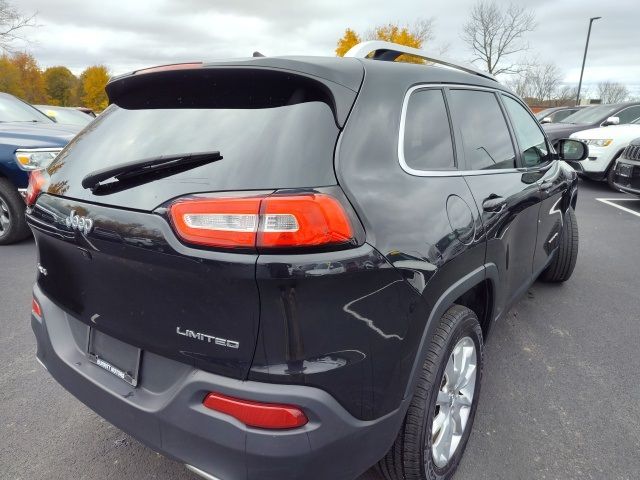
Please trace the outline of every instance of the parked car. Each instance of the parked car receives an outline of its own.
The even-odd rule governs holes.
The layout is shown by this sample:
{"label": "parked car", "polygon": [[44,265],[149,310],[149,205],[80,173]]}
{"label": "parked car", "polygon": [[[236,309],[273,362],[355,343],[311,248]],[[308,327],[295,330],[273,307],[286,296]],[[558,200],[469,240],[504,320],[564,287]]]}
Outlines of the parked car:
{"label": "parked car", "polygon": [[640,196],[640,138],[637,138],[630,142],[617,162],[615,168],[614,185],[617,189]]}
{"label": "parked car", "polygon": [[541,124],[553,123],[557,123],[563,121],[567,117],[580,110],[586,107],[578,106],[572,107],[563,106],[559,107],[553,107],[542,110],[534,115]]}
{"label": "parked car", "polygon": [[65,107],[45,105],[33,105],[39,110],[46,115],[56,123],[76,125],[84,127],[95,118],[73,107]]}
{"label": "parked car", "polygon": [[586,159],[587,146],[577,140],[563,140],[556,155],[527,105],[487,73],[446,62],[450,68],[387,61],[408,53],[444,63],[415,49],[386,42],[366,42],[351,49],[345,58],[301,57],[258,58],[158,67],[113,78],[106,87],[111,105],[59,155],[46,171],[32,175],[28,220],[38,241],[39,261],[32,316],[39,360],[67,390],[115,425],[208,479],[353,479],[377,462],[386,479],[449,478],[460,461],[476,411],[484,362],[484,342],[490,329],[537,277],[560,283],[570,278],[577,257],[577,174],[563,160]]}
{"label": "parked car", "polygon": [[578,139],[586,143],[589,147],[589,155],[587,160],[583,162],[574,162],[572,165],[579,174],[594,180],[606,180],[614,190],[615,162],[632,140],[640,136],[640,118],[634,122],[628,124],[604,127],[593,129],[585,130],[572,134],[570,138]]}
{"label": "parked car", "polygon": [[631,123],[640,117],[640,102],[626,102],[628,103],[594,106],[579,111],[566,118],[561,123],[547,124],[543,125],[548,137],[555,145],[559,139],[570,137],[571,134],[584,130],[615,125]]}
{"label": "parked car", "polygon": [[30,233],[24,217],[25,205],[23,198],[27,193],[28,172],[45,167],[78,131],[78,127],[57,125],[45,115],[30,105],[7,93],[0,93],[0,245],[6,245],[26,238]]}

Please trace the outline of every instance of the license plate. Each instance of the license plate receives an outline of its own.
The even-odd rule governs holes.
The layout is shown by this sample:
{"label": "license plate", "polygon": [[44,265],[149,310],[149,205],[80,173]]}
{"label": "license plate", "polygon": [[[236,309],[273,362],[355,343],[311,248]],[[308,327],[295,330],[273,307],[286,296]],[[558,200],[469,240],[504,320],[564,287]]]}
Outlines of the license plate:
{"label": "license plate", "polygon": [[87,354],[90,362],[105,370],[129,384],[135,387],[138,383],[138,379],[141,353],[140,349],[127,344],[92,328],[89,335],[89,340]]}
{"label": "license plate", "polygon": [[618,167],[617,172],[619,176],[626,177],[631,177],[632,175],[633,167],[632,165],[622,164],[618,164]]}

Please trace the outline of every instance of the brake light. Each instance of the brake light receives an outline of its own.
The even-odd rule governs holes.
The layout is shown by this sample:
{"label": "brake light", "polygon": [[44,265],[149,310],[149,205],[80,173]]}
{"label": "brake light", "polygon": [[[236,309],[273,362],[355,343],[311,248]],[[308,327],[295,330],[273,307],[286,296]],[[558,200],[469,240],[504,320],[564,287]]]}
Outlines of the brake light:
{"label": "brake light", "polygon": [[203,405],[207,408],[232,416],[246,425],[251,427],[269,429],[288,429],[301,427],[307,423],[308,419],[302,410],[296,406],[270,403],[265,403],[239,399],[216,393],[210,393],[204,398]]}
{"label": "brake light", "polygon": [[42,316],[42,310],[38,302],[35,298],[32,298],[32,314],[39,318],[43,317]]}
{"label": "brake light", "polygon": [[344,244],[353,241],[354,232],[347,214],[338,200],[326,194],[310,194],[225,198],[213,198],[180,200],[170,206],[170,214],[174,227],[181,238],[188,243],[227,248],[270,248],[309,247]]}
{"label": "brake light", "polygon": [[25,197],[25,201],[28,206],[33,206],[41,192],[44,190],[49,181],[49,176],[45,171],[37,170],[33,171],[29,174],[29,181],[27,191]]}
{"label": "brake light", "polygon": [[165,71],[182,70],[186,70],[190,69],[199,68],[203,66],[203,62],[191,62],[189,63],[183,63],[164,65],[142,69],[135,71],[134,74],[136,75],[152,73]]}

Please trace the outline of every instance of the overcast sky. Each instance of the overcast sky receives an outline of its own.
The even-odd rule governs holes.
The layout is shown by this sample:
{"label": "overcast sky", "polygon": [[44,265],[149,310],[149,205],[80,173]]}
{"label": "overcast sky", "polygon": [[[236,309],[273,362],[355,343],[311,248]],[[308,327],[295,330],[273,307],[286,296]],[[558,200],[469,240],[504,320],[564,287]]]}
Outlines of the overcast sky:
{"label": "overcast sky", "polygon": [[[38,28],[29,33],[34,42],[27,46],[43,67],[65,65],[77,73],[90,64],[106,64],[114,74],[153,65],[183,61],[248,56],[256,49],[269,56],[295,54],[334,55],[335,43],[348,26],[362,33],[376,25],[392,21],[404,23],[420,18],[435,18],[435,46],[449,45],[447,56],[459,60],[470,60],[470,53],[460,38],[461,29],[475,0],[399,0],[374,2],[368,0],[14,0],[14,4],[26,13],[38,12]],[[534,7],[538,26],[527,38],[531,48],[529,55],[536,56],[542,61],[554,61],[562,68],[567,84],[578,81],[589,17],[604,17],[594,23],[584,83],[594,85],[606,79],[626,83],[635,94],[640,96],[640,2],[636,0],[539,0],[533,1],[515,0]]]}

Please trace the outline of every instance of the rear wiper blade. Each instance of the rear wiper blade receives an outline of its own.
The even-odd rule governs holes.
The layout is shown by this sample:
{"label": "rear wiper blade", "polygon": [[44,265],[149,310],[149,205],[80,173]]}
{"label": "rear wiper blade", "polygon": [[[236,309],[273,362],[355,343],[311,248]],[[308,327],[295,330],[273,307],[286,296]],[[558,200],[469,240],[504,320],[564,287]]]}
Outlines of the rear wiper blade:
{"label": "rear wiper blade", "polygon": [[[116,166],[95,171],[85,176],[82,182],[83,188],[94,191],[114,184],[136,179],[150,181],[172,175],[213,162],[223,159],[219,151],[190,153],[157,156],[125,163]],[[101,183],[114,178],[118,182]],[[135,184],[146,183],[142,181]]]}

